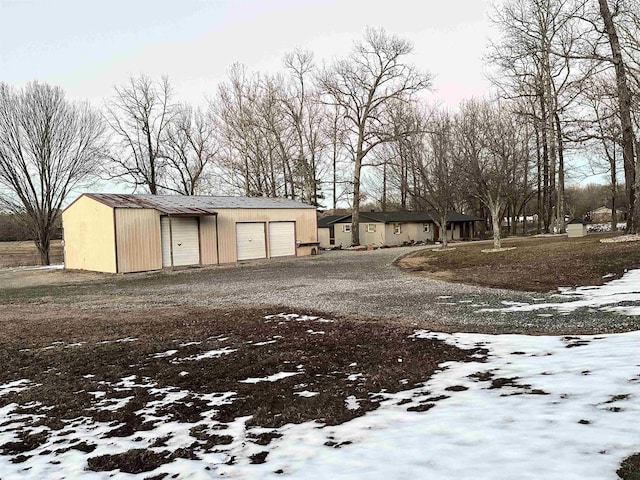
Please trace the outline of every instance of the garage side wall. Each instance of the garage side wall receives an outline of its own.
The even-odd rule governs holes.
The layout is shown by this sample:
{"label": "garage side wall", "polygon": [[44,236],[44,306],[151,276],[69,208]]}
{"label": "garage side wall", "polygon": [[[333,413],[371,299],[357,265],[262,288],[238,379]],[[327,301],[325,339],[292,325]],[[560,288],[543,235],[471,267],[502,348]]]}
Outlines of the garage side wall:
{"label": "garage side wall", "polygon": [[[312,208],[298,209],[224,209],[216,208],[218,215],[218,224],[219,232],[218,237],[219,245],[220,263],[232,263],[237,261],[236,238],[236,223],[249,222],[270,222],[295,221],[295,227],[296,241],[301,243],[318,242],[316,210]],[[309,255],[310,248],[297,248],[297,255]]]}
{"label": "garage side wall", "polygon": [[116,208],[116,228],[118,272],[125,273],[162,269],[161,235],[160,230],[160,213],[154,209],[122,208]]}
{"label": "garage side wall", "polygon": [[116,262],[114,220],[113,209],[88,197],[82,196],[66,209],[62,215],[65,247],[64,245],[65,269],[79,269],[112,273],[116,273]]}
{"label": "garage side wall", "polygon": [[202,216],[200,219],[200,237],[201,263],[204,265],[210,265],[219,263],[218,260],[216,240],[216,220],[215,216]]}

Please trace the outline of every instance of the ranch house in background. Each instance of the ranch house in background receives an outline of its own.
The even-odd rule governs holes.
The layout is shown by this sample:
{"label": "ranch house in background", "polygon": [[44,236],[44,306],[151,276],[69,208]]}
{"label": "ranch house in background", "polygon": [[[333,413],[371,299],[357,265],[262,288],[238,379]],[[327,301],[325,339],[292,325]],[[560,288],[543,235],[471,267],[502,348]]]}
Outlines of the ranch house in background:
{"label": "ranch house in background", "polygon": [[[605,206],[603,206],[589,212],[587,216],[590,222],[595,224],[606,223],[610,223],[612,220],[612,209]],[[626,221],[626,212],[620,209],[616,209],[617,219],[618,222]]]}
{"label": "ranch house in background", "polygon": [[[440,239],[440,232],[431,214],[422,212],[372,212],[360,212],[360,241],[361,245],[386,246],[396,246],[408,243],[417,242],[436,241]],[[331,215],[318,219],[318,236],[321,248],[330,248],[336,246],[347,247],[351,245],[351,215]],[[447,238],[451,240],[470,240],[475,234],[475,218],[470,216],[458,213],[453,213],[448,216],[447,225]]]}
{"label": "ranch house in background", "polygon": [[64,238],[64,252],[65,268],[120,273],[156,270],[165,267],[230,263],[243,260],[316,254],[318,249],[316,208],[312,206],[291,200],[272,198],[104,194],[83,194],[67,207],[62,214]]}

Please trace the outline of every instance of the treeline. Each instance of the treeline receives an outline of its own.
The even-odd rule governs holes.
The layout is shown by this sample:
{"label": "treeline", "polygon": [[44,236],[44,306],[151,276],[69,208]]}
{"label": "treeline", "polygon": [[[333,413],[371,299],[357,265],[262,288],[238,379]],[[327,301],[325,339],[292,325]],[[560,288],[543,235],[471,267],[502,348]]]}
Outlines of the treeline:
{"label": "treeline", "polygon": [[331,209],[348,204],[353,212],[352,244],[359,244],[358,213],[361,203],[375,203],[382,209],[430,209],[442,223],[454,209],[490,220],[497,247],[502,219],[536,215],[538,232],[561,232],[573,210],[567,199],[568,156],[589,157],[610,174],[610,204],[619,209],[619,175],[630,232],[638,231],[639,130],[640,126],[640,0],[507,0],[495,7],[491,18],[500,33],[488,49],[487,62],[497,91],[491,98],[466,100],[455,110],[442,109],[425,101],[433,76],[410,63],[411,43],[381,29],[369,28],[348,54],[320,67],[311,52],[296,50],[286,55],[280,73],[252,72],[240,64],[230,66],[228,77],[200,108],[178,103],[169,78],[155,79],[140,75],[117,87],[99,112],[82,103],[68,102],[60,89],[35,82],[20,90],[0,84],[0,196],[7,211],[28,214],[32,238],[47,252],[55,212],[69,192],[94,175],[129,183],[132,191],[185,194],[233,194],[287,197]]}

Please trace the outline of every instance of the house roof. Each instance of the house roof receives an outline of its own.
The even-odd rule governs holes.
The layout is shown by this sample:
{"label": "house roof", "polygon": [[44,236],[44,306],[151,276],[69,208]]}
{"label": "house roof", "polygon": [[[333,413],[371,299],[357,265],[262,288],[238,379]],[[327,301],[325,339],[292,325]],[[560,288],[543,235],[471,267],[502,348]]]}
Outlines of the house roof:
{"label": "house roof", "polygon": [[[376,223],[408,223],[413,222],[417,223],[434,222],[435,212],[419,212],[397,211],[395,212],[360,212],[360,218],[364,221],[368,221]],[[340,223],[351,222],[351,214],[347,215],[334,215],[325,217],[318,220],[318,227],[328,227],[333,224]],[[476,221],[477,219],[468,215],[453,212],[447,216],[447,222],[461,222]]]}
{"label": "house roof", "polygon": [[114,208],[146,208],[155,209],[163,213],[174,215],[216,215],[216,210],[223,209],[311,209],[315,207],[292,200],[279,198],[251,197],[207,196],[158,195],[114,194],[83,194],[88,197]]}
{"label": "house roof", "polygon": [[318,227],[321,228],[326,228],[344,218],[348,218],[351,216],[349,215],[327,215],[329,216],[322,217],[318,219]]}

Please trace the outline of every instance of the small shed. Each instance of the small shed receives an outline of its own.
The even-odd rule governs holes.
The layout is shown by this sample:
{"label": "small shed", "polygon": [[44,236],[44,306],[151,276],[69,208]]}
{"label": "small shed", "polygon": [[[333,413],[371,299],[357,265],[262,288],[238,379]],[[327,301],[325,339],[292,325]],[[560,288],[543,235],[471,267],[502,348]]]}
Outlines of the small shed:
{"label": "small shed", "polygon": [[229,263],[246,260],[317,254],[318,244],[315,207],[288,199],[270,198],[157,195],[83,194],[63,211],[65,268],[120,273],[155,270],[167,267]]}
{"label": "small shed", "polygon": [[566,229],[567,229],[568,238],[574,238],[583,237],[587,235],[587,225],[581,220],[574,219],[567,223]]}

